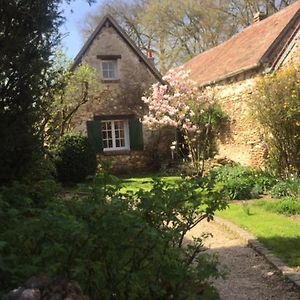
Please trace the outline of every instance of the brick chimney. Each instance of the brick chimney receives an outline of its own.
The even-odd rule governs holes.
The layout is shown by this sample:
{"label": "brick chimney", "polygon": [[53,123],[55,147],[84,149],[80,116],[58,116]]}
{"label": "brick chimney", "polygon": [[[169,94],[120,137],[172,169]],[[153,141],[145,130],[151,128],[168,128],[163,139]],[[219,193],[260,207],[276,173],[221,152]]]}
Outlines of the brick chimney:
{"label": "brick chimney", "polygon": [[254,15],[253,22],[254,23],[256,23],[266,18],[268,16],[263,12],[259,11]]}
{"label": "brick chimney", "polygon": [[147,52],[147,57],[150,62],[154,64],[154,58],[153,53],[151,49],[148,49]]}

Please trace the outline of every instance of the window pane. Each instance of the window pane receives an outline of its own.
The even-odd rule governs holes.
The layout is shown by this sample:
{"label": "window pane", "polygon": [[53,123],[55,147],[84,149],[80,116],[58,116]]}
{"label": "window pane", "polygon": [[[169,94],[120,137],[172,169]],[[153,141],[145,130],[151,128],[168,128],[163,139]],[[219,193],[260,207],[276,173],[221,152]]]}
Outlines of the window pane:
{"label": "window pane", "polygon": [[108,141],[107,140],[103,140],[103,146],[104,148],[108,148]]}
{"label": "window pane", "polygon": [[102,73],[103,79],[116,79],[117,77],[117,71],[116,73],[117,67],[117,61],[102,61]]}

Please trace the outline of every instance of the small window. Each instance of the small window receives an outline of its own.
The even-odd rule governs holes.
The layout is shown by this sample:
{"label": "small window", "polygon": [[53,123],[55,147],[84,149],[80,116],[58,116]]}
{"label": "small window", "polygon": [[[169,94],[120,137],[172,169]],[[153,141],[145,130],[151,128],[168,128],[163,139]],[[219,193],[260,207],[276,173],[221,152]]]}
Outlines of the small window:
{"label": "small window", "polygon": [[118,79],[117,70],[117,61],[115,60],[103,60],[102,63],[102,79],[105,80],[116,80]]}
{"label": "small window", "polygon": [[128,121],[126,120],[111,120],[107,121],[102,121],[102,133],[103,149],[104,151],[117,150],[129,150],[129,132]]}

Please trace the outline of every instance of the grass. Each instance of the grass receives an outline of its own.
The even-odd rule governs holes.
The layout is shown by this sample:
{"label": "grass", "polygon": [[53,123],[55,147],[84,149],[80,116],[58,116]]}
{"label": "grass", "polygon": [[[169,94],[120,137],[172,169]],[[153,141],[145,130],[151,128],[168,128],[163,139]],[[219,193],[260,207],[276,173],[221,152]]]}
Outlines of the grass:
{"label": "grass", "polygon": [[[248,204],[250,202],[243,202],[230,204],[229,208],[216,214],[219,216],[229,220],[241,227],[249,231],[253,234],[268,248],[276,255],[285,261],[289,266],[293,267],[300,266],[300,221],[294,220],[286,216],[277,214],[266,210],[259,200]],[[153,180],[151,176],[138,177],[126,178],[121,179],[122,185],[121,191],[137,191],[141,189],[150,190],[153,184]],[[154,176],[170,184],[175,184],[181,180],[181,177],[175,176],[164,177],[160,176]],[[87,187],[83,184],[83,189]]]}
{"label": "grass", "polygon": [[294,267],[300,266],[300,222],[285,216],[266,211],[262,208],[250,204],[246,211],[242,204],[235,204],[230,204],[229,208],[223,211],[217,213],[217,215],[232,222],[254,234],[260,242],[261,242],[276,255],[286,262],[289,266]]}
{"label": "grass", "polygon": [[[134,177],[136,178],[132,178],[124,179],[122,181],[122,187],[121,191],[133,191],[133,192],[137,191],[141,189],[148,190],[150,190],[153,184],[153,180],[152,177]],[[182,180],[181,177],[177,176],[166,176],[168,177],[155,176],[163,181],[170,184],[175,184],[181,180]]]}

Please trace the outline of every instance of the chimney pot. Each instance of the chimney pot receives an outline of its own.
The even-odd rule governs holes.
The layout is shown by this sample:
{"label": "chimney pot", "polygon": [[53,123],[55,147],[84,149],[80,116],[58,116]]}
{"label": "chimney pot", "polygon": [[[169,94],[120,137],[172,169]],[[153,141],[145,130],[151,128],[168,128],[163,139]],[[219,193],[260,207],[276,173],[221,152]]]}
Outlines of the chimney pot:
{"label": "chimney pot", "polygon": [[258,11],[254,16],[254,20],[253,18],[254,23],[256,23],[266,18],[267,17],[265,13],[260,11]]}
{"label": "chimney pot", "polygon": [[150,48],[147,52],[147,57],[149,61],[152,61],[150,62],[154,64],[154,60],[153,53],[151,49]]}

